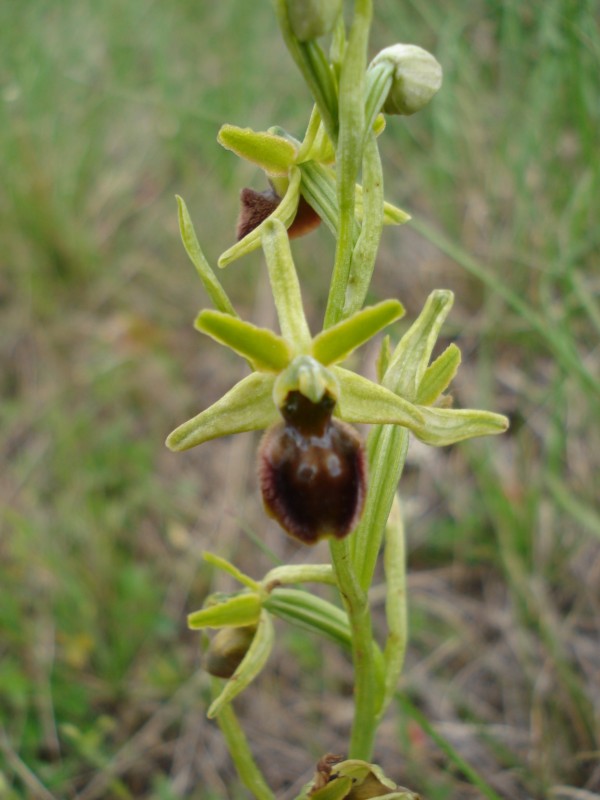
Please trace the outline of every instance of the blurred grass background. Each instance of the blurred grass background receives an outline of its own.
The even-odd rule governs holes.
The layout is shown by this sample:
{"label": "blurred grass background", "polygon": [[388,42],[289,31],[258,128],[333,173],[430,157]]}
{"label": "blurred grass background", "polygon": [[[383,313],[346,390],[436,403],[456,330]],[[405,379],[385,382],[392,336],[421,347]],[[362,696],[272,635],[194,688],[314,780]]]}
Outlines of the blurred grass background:
{"label": "blurred grass background", "polygon": [[[202,549],[216,549],[259,577],[277,557],[298,562],[324,553],[294,548],[261,513],[253,471],[256,436],[212,442],[182,457],[165,452],[162,441],[170,429],[212,401],[242,375],[242,364],[193,332],[190,322],[206,300],[178,239],[174,193],[185,197],[210,260],[231,244],[240,186],[263,188],[261,176],[217,146],[215,136],[222,121],[262,129],[278,123],[300,136],[309,110],[309,98],[277,35],[269,2],[103,1],[0,3],[0,304],[1,311],[0,788],[1,798],[217,798],[242,796],[218,733],[204,718],[207,686],[199,667],[199,637],[186,631],[185,614],[199,605],[215,579],[200,561]],[[508,412],[513,422],[508,436],[436,451],[413,445],[402,487],[409,543],[411,643],[398,709],[383,724],[376,757],[391,776],[433,800],[487,797],[591,800],[600,795],[600,515],[598,504],[600,292],[598,202],[600,195],[600,6],[591,0],[376,1],[371,53],[395,41],[411,41],[432,50],[445,67],[445,87],[429,108],[414,118],[390,120],[382,141],[387,197],[413,213],[414,223],[385,233],[373,297],[400,296],[413,320],[432,287],[451,287],[458,297],[444,334],[463,348],[463,365],[456,384],[457,403]],[[345,656],[283,626],[268,672],[238,704],[259,758],[280,798],[293,798],[325,751],[343,752],[350,719],[351,670]],[[319,326],[334,247],[325,230],[295,244],[311,319]],[[222,278],[244,316],[265,322],[274,317],[258,253],[230,267]],[[370,370],[375,352],[366,352],[363,367]]]}

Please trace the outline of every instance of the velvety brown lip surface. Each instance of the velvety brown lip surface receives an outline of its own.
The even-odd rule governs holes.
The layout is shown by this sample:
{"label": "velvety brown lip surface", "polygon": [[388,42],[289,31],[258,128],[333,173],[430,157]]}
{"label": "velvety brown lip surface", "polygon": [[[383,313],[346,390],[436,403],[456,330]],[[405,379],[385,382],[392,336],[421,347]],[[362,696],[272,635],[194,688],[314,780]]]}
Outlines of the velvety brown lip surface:
{"label": "velvety brown lip surface", "polygon": [[259,451],[259,477],[265,508],[288,533],[306,544],[313,544],[325,536],[344,537],[352,530],[361,512],[365,493],[365,463],[362,443],[358,434],[352,427],[331,417],[334,401],[327,395],[318,403],[313,403],[298,392],[290,392],[282,411],[284,421],[270,428],[263,438]]}

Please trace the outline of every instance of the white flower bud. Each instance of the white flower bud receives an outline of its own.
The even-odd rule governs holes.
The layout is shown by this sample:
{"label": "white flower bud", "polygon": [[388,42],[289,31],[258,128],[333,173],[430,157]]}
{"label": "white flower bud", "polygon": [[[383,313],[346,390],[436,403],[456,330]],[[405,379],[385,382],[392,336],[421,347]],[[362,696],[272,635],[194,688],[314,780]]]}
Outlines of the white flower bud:
{"label": "white flower bud", "polygon": [[389,114],[411,115],[418,111],[426,105],[440,88],[442,81],[442,69],[440,64],[429,52],[415,45],[397,44],[381,50],[371,63],[370,68],[380,65],[390,64],[393,69],[392,75],[393,79],[391,87],[382,109]]}

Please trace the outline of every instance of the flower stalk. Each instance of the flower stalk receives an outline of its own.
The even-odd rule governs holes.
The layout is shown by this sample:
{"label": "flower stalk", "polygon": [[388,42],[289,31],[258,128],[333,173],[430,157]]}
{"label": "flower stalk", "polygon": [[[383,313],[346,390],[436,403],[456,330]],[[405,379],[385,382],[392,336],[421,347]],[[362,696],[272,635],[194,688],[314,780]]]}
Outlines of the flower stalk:
{"label": "flower stalk", "polygon": [[[381,113],[414,114],[431,99],[441,84],[441,69],[434,57],[412,44],[387,47],[367,65],[368,40],[373,10],[372,0],[355,0],[347,31],[341,0],[273,0],[283,38],[310,91],[314,102],[302,142],[277,126],[261,132],[224,124],[218,135],[219,144],[265,171],[267,190],[243,189],[237,242],[223,252],[217,264],[224,268],[258,247],[262,248],[279,323],[279,333],[241,319],[200,247],[185,202],[177,198],[182,241],[213,306],[198,313],[195,329],[244,358],[252,371],[211,406],[177,427],[166,440],[170,450],[183,451],[216,437],[266,429],[259,450],[259,482],[266,511],[286,533],[308,546],[328,537],[331,564],[280,565],[257,581],[218,555],[205,554],[206,561],[235,579],[242,587],[233,594],[213,594],[187,620],[192,629],[215,629],[205,660],[209,672],[224,679],[212,681],[213,699],[207,714],[218,721],[244,785],[260,800],[274,798],[256,763],[231,705],[267,664],[275,639],[274,617],[332,641],[351,653],[354,669],[354,714],[346,762],[328,755],[318,763],[316,778],[301,796],[325,800],[378,796],[399,800],[418,796],[394,784],[371,761],[378,726],[395,693],[407,647],[407,608],[404,527],[397,491],[411,436],[436,447],[506,430],[507,418],[493,412],[453,408],[447,390],[460,364],[460,351],[453,343],[431,363],[431,356],[454,299],[451,292],[437,289],[394,348],[384,338],[375,382],[342,366],[355,350],[401,318],[405,311],[397,299],[365,305],[385,224],[403,224],[410,216],[385,200],[383,172],[377,139],[385,126]],[[288,240],[312,230],[321,220],[337,241],[322,331],[312,334],[304,312],[301,282]],[[374,637],[369,592],[382,547],[384,551],[387,636],[382,646]],[[338,592],[335,602],[305,588],[310,582]],[[371,425],[365,445],[353,425],[358,423]],[[324,36],[331,36],[328,58],[322,45]]]}

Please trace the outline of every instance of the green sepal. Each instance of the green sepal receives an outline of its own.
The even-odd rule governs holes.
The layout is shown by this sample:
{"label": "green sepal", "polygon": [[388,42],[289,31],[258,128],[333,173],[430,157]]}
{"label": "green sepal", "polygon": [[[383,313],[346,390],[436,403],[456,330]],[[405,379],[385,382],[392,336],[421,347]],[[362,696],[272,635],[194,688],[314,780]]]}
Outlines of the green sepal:
{"label": "green sepal", "polygon": [[345,360],[351,352],[366,342],[382,329],[404,315],[404,308],[398,300],[387,300],[372,306],[366,307],[344,320],[318,334],[313,341],[312,351],[315,358],[324,365],[328,365]]}
{"label": "green sepal", "polygon": [[461,353],[459,349],[455,344],[451,344],[443,352],[426,370],[419,386],[417,397],[417,403],[420,405],[432,405],[438,398],[448,387],[456,374],[461,361]]}
{"label": "green sepal", "polygon": [[416,436],[425,443],[436,446],[446,446],[463,440],[481,436],[499,434],[505,432],[510,424],[505,416],[491,412],[467,409],[457,409],[435,408],[419,406],[420,411],[424,417],[425,423],[422,429],[412,429]]}
{"label": "green sepal", "polygon": [[343,368],[335,366],[331,370],[338,378],[340,385],[340,394],[335,412],[343,420],[354,423],[387,424],[393,424],[402,426],[414,431],[420,431],[426,421],[421,409],[385,388],[357,374]]}
{"label": "green sepal", "polygon": [[286,229],[291,225],[296,215],[300,194],[300,187],[301,173],[299,168],[293,168],[290,174],[289,183],[286,193],[271,215],[244,237],[221,254],[218,260],[218,265],[221,269],[246,254],[252,252],[261,246],[261,236],[268,221],[275,219],[281,221]]}
{"label": "green sepal", "polygon": [[422,311],[396,347],[383,380],[383,385],[392,391],[399,394],[412,402],[416,400],[421,382],[425,373],[442,325],[452,307],[454,296],[450,290],[435,290],[430,294]]}
{"label": "green sepal", "polygon": [[283,337],[295,346],[297,352],[307,349],[311,340],[311,336],[304,312],[298,278],[290,247],[289,239],[284,226],[279,220],[272,217],[263,222],[261,234],[262,244],[268,269],[272,292]]}
{"label": "green sepal", "polygon": [[260,616],[262,605],[262,596],[255,592],[244,592],[196,611],[188,615],[188,627],[192,629],[231,627],[238,627],[256,624]]}
{"label": "green sepal", "polygon": [[269,329],[260,327],[218,311],[210,310],[203,310],[197,317],[194,324],[196,329],[210,336],[218,342],[227,346],[240,355],[248,359],[256,370],[278,372],[287,366],[291,356],[290,349],[284,339]]}
{"label": "green sepal", "polygon": [[260,614],[256,632],[253,640],[246,654],[233,674],[224,687],[222,692],[212,703],[207,712],[207,717],[211,719],[217,716],[223,707],[227,705],[249,685],[261,671],[269,657],[274,641],[274,630],[272,621],[269,614],[263,609]]}
{"label": "green sepal", "polygon": [[219,310],[230,315],[237,316],[236,312],[225,291],[205,257],[199,244],[186,204],[180,196],[176,195],[178,207],[178,216],[181,238],[187,253],[195,268],[214,306]]}
{"label": "green sepal", "polygon": [[297,149],[290,139],[270,132],[256,132],[249,128],[240,128],[231,124],[226,124],[221,127],[217,137],[218,142],[225,148],[233,152],[240,157],[261,167],[267,174],[277,176],[286,176],[294,162],[296,157]]}
{"label": "green sepal", "polygon": [[253,373],[238,383],[220,399],[200,414],[177,427],[166,440],[167,447],[174,451],[182,451],[218,437],[241,432],[265,429],[278,418],[278,413],[272,399],[272,391],[275,378],[272,374]]}

